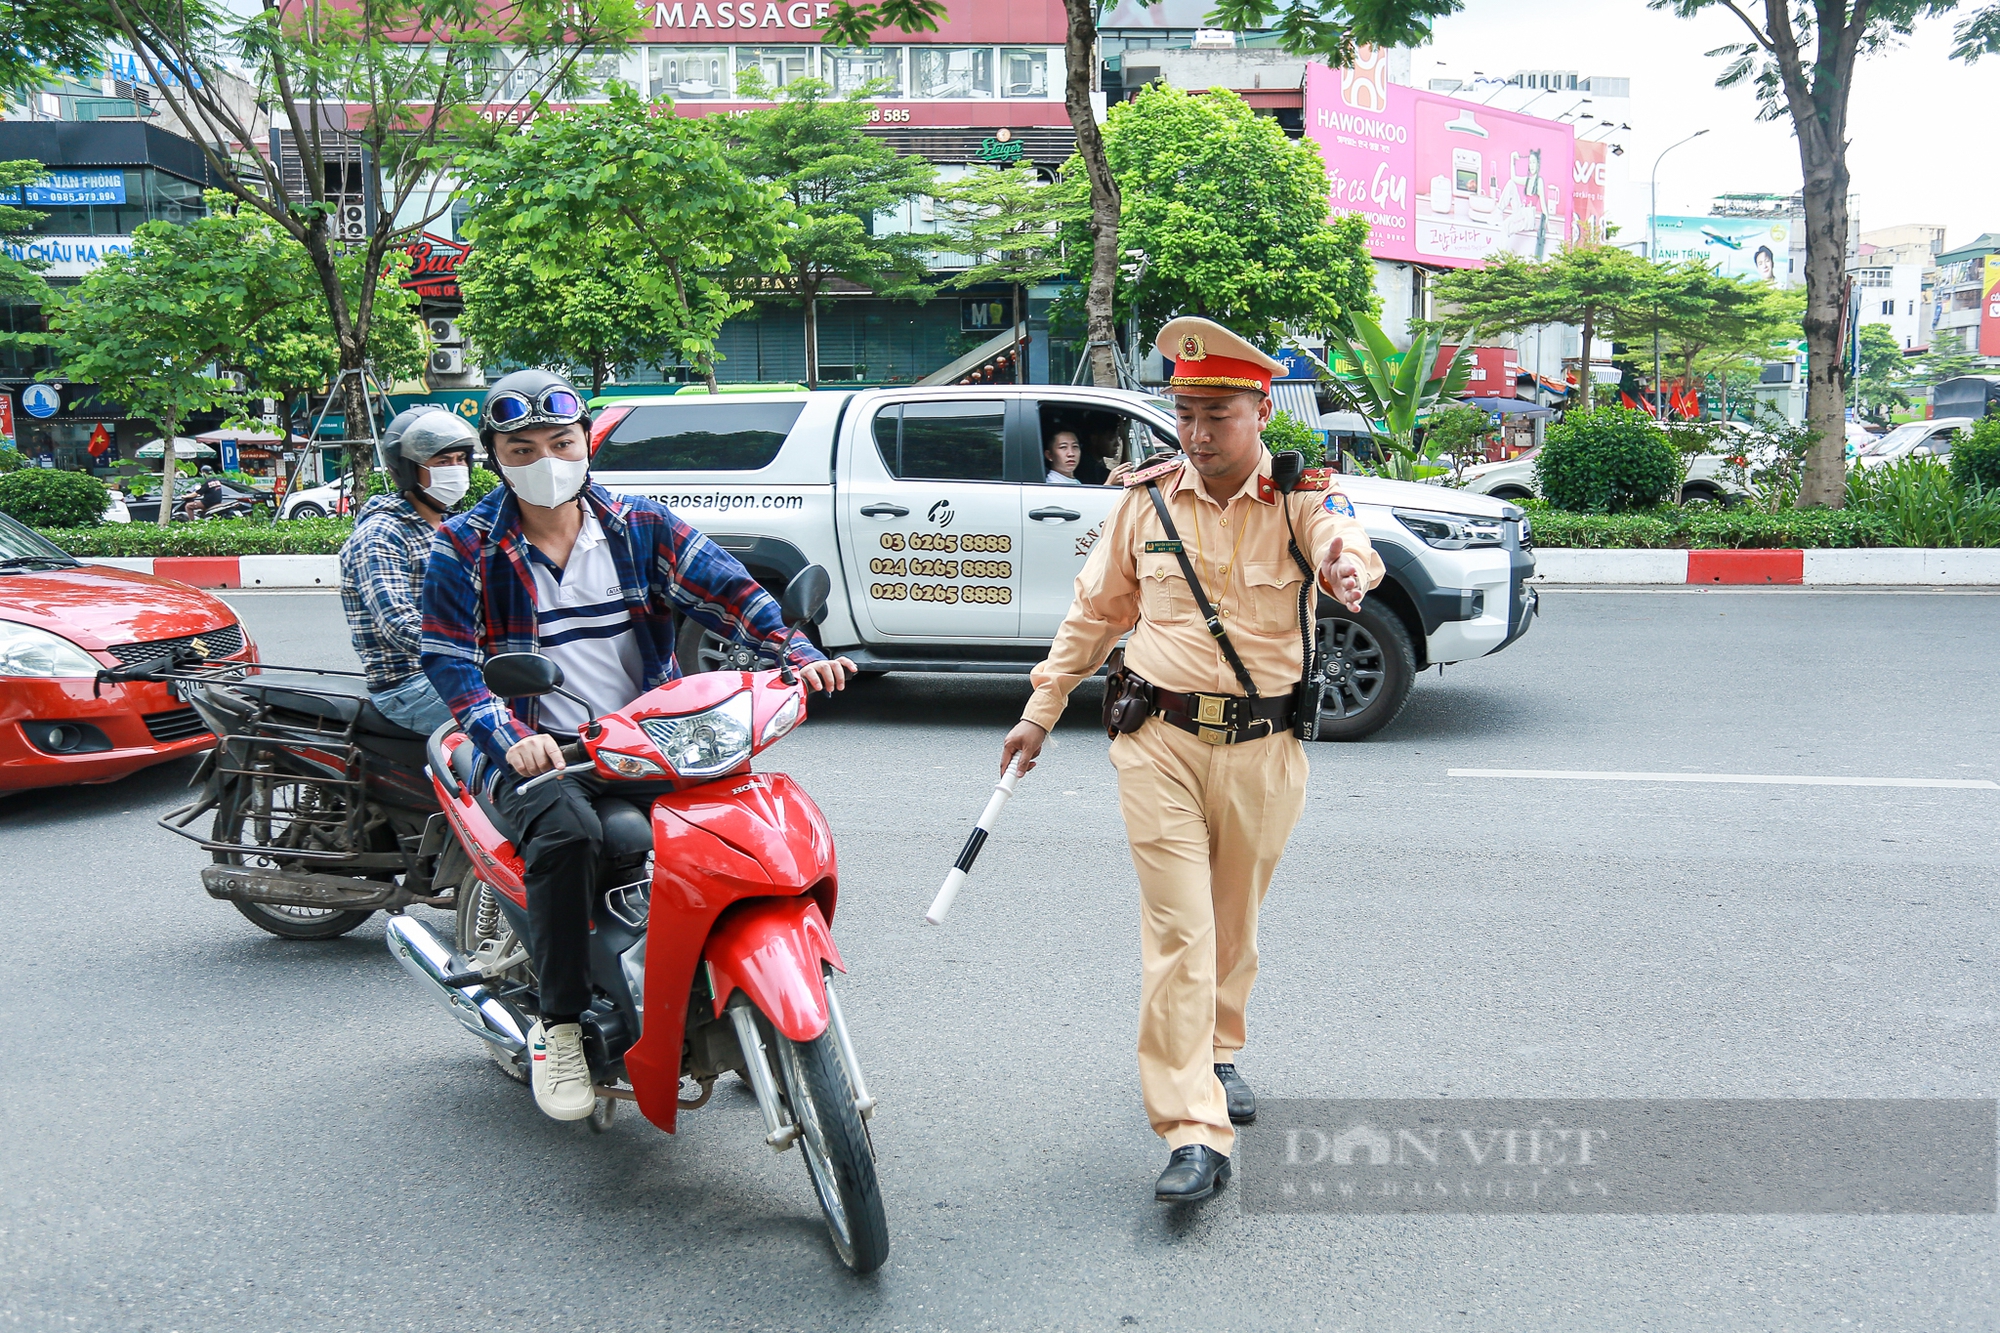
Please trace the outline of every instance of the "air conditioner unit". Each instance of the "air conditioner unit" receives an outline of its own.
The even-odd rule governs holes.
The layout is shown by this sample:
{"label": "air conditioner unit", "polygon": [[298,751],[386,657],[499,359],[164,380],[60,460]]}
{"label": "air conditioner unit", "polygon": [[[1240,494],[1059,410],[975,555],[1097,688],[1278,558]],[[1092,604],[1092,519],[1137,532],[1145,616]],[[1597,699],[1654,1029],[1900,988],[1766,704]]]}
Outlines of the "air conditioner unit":
{"label": "air conditioner unit", "polygon": [[436,375],[462,375],[466,369],[465,350],[461,347],[441,347],[432,352],[429,361],[429,371]]}
{"label": "air conditioner unit", "polygon": [[346,241],[358,241],[367,239],[368,231],[365,206],[360,202],[341,202],[335,217],[336,238]]}
{"label": "air conditioner unit", "polygon": [[223,371],[220,376],[229,386],[231,391],[238,394],[246,393],[249,387],[247,377],[243,372]]}
{"label": "air conditioner unit", "polygon": [[428,332],[433,343],[439,347],[461,345],[464,341],[458,322],[451,318],[435,317],[427,321]]}

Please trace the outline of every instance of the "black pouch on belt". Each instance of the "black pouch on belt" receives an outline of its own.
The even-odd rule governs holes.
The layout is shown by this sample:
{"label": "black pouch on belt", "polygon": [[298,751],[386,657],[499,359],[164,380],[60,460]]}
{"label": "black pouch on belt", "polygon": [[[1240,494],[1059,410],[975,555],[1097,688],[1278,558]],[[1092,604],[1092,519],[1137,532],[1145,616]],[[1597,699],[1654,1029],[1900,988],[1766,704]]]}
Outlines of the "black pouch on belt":
{"label": "black pouch on belt", "polygon": [[1107,661],[1108,673],[1102,721],[1109,737],[1136,732],[1153,710],[1154,698],[1152,685],[1131,671],[1124,663],[1124,649],[1120,647],[1113,650]]}

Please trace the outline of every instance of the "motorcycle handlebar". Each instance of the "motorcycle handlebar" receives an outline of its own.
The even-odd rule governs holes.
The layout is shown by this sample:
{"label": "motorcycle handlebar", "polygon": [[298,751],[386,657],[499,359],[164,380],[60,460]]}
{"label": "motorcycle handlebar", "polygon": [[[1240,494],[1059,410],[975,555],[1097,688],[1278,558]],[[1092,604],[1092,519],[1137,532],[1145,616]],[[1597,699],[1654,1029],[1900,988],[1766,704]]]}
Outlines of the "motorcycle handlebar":
{"label": "motorcycle handlebar", "polygon": [[546,783],[557,779],[567,774],[578,774],[595,770],[595,763],[588,760],[551,770],[520,783],[517,790],[524,793]]}

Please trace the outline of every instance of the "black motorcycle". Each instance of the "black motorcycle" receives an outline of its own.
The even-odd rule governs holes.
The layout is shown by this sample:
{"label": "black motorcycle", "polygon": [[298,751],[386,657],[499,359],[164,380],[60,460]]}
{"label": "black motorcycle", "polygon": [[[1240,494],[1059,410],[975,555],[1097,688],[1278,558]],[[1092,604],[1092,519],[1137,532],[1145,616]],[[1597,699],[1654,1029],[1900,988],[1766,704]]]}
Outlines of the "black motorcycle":
{"label": "black motorcycle", "polygon": [[[215,863],[201,872],[204,888],[268,932],[290,939],[329,939],[351,932],[376,911],[399,911],[414,903],[454,911],[460,885],[471,881],[469,861],[448,828],[425,770],[427,737],[396,724],[373,707],[362,680],[354,673],[247,665],[204,667],[183,655],[99,673],[100,681],[163,680],[197,710],[217,739],[191,780],[199,795],[159,820],[161,826],[210,850]],[[206,838],[187,827],[211,811],[214,819]]]}

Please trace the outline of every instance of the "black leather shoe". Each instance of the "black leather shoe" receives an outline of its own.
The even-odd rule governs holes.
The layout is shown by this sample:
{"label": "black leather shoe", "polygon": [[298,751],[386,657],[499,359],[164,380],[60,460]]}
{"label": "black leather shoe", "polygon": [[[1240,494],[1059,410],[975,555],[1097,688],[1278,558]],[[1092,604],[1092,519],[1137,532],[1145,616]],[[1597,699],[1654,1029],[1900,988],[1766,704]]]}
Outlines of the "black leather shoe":
{"label": "black leather shoe", "polygon": [[1173,1149],[1167,1166],[1156,1181],[1156,1199],[1165,1202],[1186,1203],[1206,1199],[1230,1179],[1231,1167],[1229,1158],[1204,1145],[1196,1144]]}
{"label": "black leather shoe", "polygon": [[1242,1125],[1254,1122],[1256,1115],[1256,1098],[1248,1084],[1240,1075],[1233,1064],[1217,1064],[1213,1066],[1215,1075],[1222,1085],[1225,1092],[1228,1116],[1233,1124]]}

